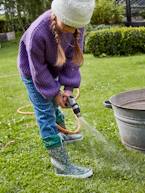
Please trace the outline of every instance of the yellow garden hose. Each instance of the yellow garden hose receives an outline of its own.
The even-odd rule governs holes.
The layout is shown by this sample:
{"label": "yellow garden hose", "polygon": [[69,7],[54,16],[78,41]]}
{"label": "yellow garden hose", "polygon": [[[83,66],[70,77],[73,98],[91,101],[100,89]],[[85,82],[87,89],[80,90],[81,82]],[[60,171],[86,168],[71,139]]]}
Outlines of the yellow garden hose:
{"label": "yellow garden hose", "polygon": [[[56,124],[58,129],[63,133],[66,134],[75,134],[80,133],[80,124],[79,120],[75,114],[75,117],[77,121],[77,129],[73,131],[66,128],[61,127],[60,125]],[[33,115],[34,113],[35,112],[24,111],[24,109],[29,107],[32,105],[28,104],[30,105],[26,105],[21,107],[17,109],[17,113],[25,115]],[[80,95],[80,91],[78,87],[77,91],[77,95],[76,93],[75,100],[77,100],[78,99]]]}

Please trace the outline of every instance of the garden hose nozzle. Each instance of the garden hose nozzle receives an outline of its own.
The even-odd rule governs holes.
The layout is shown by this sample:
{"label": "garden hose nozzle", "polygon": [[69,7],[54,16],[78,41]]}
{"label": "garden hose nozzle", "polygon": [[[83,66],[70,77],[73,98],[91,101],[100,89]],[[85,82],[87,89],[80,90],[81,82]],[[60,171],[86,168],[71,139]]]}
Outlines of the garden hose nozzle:
{"label": "garden hose nozzle", "polygon": [[69,96],[68,99],[68,107],[71,107],[74,113],[77,117],[80,117],[81,116],[80,112],[80,108],[78,104],[73,96]]}

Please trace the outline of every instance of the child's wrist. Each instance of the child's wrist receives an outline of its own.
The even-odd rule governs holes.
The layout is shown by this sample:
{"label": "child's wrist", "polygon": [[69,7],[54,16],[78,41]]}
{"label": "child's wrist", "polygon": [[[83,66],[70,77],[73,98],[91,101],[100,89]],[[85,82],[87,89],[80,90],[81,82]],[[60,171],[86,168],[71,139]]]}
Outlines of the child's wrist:
{"label": "child's wrist", "polygon": [[73,89],[73,87],[65,86],[64,89],[64,91],[69,91],[73,92],[74,87]]}
{"label": "child's wrist", "polygon": [[74,93],[72,91],[68,90],[64,90],[64,94],[67,96],[70,96]]}

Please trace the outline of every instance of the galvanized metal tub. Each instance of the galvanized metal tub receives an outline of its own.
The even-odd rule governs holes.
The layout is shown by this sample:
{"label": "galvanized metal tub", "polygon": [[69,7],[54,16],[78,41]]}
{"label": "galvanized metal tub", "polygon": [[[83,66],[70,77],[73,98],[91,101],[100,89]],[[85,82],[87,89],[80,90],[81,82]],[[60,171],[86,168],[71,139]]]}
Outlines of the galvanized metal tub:
{"label": "galvanized metal tub", "polygon": [[145,152],[145,89],[142,89],[138,90],[134,90],[118,94],[119,95],[113,96],[108,100],[104,102],[105,107],[113,109],[116,120],[121,138],[122,143],[127,147],[138,150],[144,152]]}

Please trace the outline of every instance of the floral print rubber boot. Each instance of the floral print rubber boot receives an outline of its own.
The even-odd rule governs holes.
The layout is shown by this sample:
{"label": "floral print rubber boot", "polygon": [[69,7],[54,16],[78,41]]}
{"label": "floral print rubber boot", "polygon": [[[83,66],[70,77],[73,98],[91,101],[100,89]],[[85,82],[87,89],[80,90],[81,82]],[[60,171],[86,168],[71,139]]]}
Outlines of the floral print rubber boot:
{"label": "floral print rubber boot", "polygon": [[68,157],[68,155],[65,149],[64,145],[63,143],[60,147],[56,147],[49,150],[49,154],[51,158],[51,162],[53,165],[55,169],[56,173],[57,176],[61,176],[77,178],[87,178],[92,176],[93,174],[93,173],[92,169],[89,169],[84,167],[80,167],[71,163]]}

